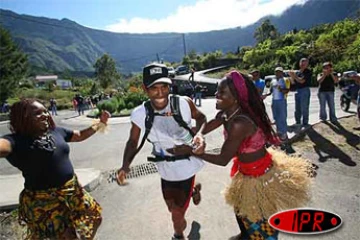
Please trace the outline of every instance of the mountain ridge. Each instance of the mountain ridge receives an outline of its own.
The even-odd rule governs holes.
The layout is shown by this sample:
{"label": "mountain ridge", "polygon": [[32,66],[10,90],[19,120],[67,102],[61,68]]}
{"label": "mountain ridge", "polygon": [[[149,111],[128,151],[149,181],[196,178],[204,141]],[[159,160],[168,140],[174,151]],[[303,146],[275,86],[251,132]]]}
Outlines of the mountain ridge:
{"label": "mountain ridge", "polygon": [[[115,59],[121,73],[138,72],[146,64],[159,58],[170,62],[179,62],[184,55],[183,40],[183,33],[148,33],[144,34],[122,33],[117,33],[86,27],[66,18],[60,20],[43,17],[35,17],[28,15],[20,15],[12,11],[0,9],[0,23],[5,29],[9,30],[14,40],[29,56],[30,63],[36,67],[48,69],[50,71],[92,71],[96,59],[107,53]],[[302,5],[295,5],[286,10],[279,16],[267,16],[246,27],[239,27],[228,29],[194,33],[184,33],[187,52],[194,50],[198,53],[202,53],[220,50],[225,53],[230,51],[235,52],[238,47],[254,45],[256,41],[253,37],[255,29],[259,26],[264,19],[269,18],[281,34],[294,29],[306,29],[322,23],[332,23],[353,15],[356,10],[360,9],[360,2],[356,0],[339,1],[335,0],[310,0]]]}

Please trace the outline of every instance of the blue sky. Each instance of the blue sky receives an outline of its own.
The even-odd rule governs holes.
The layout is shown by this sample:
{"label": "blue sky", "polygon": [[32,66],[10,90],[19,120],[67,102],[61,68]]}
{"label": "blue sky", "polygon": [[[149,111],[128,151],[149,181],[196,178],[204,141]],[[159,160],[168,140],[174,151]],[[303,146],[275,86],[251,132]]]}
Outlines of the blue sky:
{"label": "blue sky", "polygon": [[143,33],[148,32],[152,33],[157,32],[197,32],[229,28],[233,27],[249,25],[265,15],[272,14],[276,15],[280,14],[287,8],[295,4],[301,4],[307,0],[0,0],[0,8],[11,10],[17,13],[58,19],[67,18],[88,27],[118,32],[124,32]]}

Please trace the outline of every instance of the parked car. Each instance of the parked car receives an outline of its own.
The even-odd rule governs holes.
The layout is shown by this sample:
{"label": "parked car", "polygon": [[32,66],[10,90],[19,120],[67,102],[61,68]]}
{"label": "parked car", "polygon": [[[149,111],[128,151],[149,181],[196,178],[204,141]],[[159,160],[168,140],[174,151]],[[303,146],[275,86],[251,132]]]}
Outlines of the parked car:
{"label": "parked car", "polygon": [[170,78],[174,78],[175,76],[175,69],[172,67],[167,67],[168,71],[168,75]]}
{"label": "parked car", "polygon": [[341,80],[348,80],[351,76],[359,74],[355,71],[345,71],[347,72],[343,72],[341,78]]}
{"label": "parked car", "polygon": [[180,65],[182,66],[178,66],[175,70],[176,75],[181,75],[189,73],[190,71],[188,67],[184,65]]}
{"label": "parked car", "polygon": [[275,75],[267,75],[269,76],[265,76],[264,81],[265,79],[265,86],[268,88],[270,88],[270,84],[273,79],[275,79]]}

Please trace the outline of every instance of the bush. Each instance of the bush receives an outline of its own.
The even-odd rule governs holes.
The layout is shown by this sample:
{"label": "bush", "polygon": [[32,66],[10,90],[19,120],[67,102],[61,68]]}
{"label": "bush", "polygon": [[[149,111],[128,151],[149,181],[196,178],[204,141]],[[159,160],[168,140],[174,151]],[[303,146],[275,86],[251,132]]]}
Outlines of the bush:
{"label": "bush", "polygon": [[0,122],[3,121],[9,120],[9,114],[5,113],[0,113]]}
{"label": "bush", "polygon": [[127,105],[127,109],[132,109],[136,106],[138,105],[136,105],[132,102],[129,102]]}
{"label": "bush", "polygon": [[116,111],[118,107],[117,101],[116,98],[112,98],[112,99],[100,101],[97,105],[97,107],[101,113],[102,110],[105,110],[112,114],[112,113],[116,112]]}
{"label": "bush", "polygon": [[129,103],[133,103],[133,106],[137,106],[148,99],[147,95],[143,92],[137,92],[135,93],[129,93],[124,96],[124,100],[127,107],[128,108],[129,108],[128,105]]}
{"label": "bush", "polygon": [[120,98],[118,99],[118,103],[117,112],[121,113],[120,112],[124,109],[126,109],[126,105],[124,99]]}

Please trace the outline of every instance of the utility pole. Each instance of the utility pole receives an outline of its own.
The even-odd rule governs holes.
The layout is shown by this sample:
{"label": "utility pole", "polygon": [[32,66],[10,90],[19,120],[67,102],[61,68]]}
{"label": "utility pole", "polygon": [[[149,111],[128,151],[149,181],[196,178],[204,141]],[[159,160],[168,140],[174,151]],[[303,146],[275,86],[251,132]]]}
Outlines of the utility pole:
{"label": "utility pole", "polygon": [[182,34],[183,38],[183,42],[184,52],[184,57],[187,55],[186,48],[185,33]]}
{"label": "utility pole", "polygon": [[157,55],[156,53],[158,63],[160,63],[160,60],[158,52]]}

